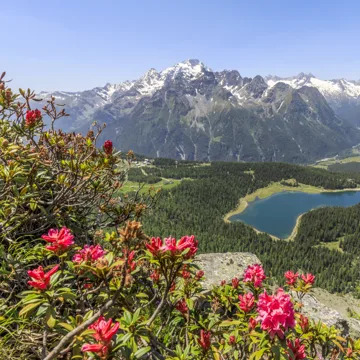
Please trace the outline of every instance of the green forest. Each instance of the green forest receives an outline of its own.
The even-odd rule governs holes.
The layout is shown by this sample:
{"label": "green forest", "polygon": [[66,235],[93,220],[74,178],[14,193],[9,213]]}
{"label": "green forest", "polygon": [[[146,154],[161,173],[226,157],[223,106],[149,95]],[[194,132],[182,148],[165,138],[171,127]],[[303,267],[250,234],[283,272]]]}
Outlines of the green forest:
{"label": "green forest", "polygon": [[[172,235],[178,237],[184,234],[195,234],[199,240],[199,248],[201,252],[250,252],[257,255],[268,273],[281,281],[284,272],[289,269],[313,272],[317,274],[316,285],[332,292],[350,292],[355,290],[359,277],[358,269],[359,263],[356,253],[357,237],[352,235],[356,232],[358,226],[360,207],[356,206],[348,209],[329,208],[312,211],[305,216],[294,241],[275,241],[266,234],[258,234],[250,227],[240,222],[234,223],[225,223],[223,218],[226,213],[235,208],[240,198],[274,182],[295,178],[298,183],[331,189],[355,188],[360,182],[360,175],[354,174],[333,173],[322,169],[279,163],[233,163],[215,162],[208,165],[194,162],[183,162],[166,159],[156,159],[151,167],[130,170],[129,180],[153,183],[156,178],[183,179],[179,185],[169,190],[162,191],[157,200],[156,204],[147,214],[144,220],[144,228],[149,235],[166,236]],[[347,234],[340,244],[344,252],[319,246],[320,242],[332,241]]]}

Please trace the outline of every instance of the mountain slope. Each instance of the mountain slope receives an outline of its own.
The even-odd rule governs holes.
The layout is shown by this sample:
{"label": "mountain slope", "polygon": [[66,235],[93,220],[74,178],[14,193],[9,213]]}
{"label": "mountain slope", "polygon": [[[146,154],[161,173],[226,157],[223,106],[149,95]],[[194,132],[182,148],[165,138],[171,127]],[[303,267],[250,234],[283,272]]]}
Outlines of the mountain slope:
{"label": "mountain slope", "polygon": [[360,126],[360,82],[345,80],[346,79],[326,80],[317,79],[313,74],[307,74],[301,73],[297,76],[288,78],[282,78],[270,76],[266,77],[267,84],[273,87],[276,83],[281,82],[285,83],[297,89],[303,86],[309,86],[317,88],[325,98],[338,116],[356,126]]}
{"label": "mountain slope", "polygon": [[[287,80],[283,82],[259,76],[252,78],[243,77],[236,71],[213,72],[198,60],[187,60],[161,72],[151,69],[139,80],[113,85],[108,84],[103,88],[96,88],[90,91],[75,93],[57,92],[53,94],[59,101],[65,103],[67,110],[72,116],[59,125],[66,129],[86,132],[93,120],[108,124],[102,135],[103,139],[111,138],[118,148],[125,151],[129,149],[151,156],[171,157],[179,159],[245,161],[277,161],[306,162],[335,153],[360,142],[360,131],[339,119],[319,90],[312,86],[301,86]],[[40,93],[45,98],[50,94]]]}

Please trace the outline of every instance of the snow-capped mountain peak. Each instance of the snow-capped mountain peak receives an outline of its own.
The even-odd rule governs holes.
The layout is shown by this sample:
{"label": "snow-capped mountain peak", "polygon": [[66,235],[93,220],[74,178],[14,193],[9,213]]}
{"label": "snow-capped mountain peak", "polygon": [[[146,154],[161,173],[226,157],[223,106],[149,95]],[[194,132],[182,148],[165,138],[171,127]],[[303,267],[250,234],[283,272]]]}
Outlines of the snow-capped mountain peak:
{"label": "snow-capped mountain peak", "polygon": [[322,80],[317,78],[311,74],[307,74],[301,73],[294,77],[282,78],[274,76],[269,76],[266,78],[268,86],[270,87],[274,86],[276,83],[281,82],[285,83],[296,89],[298,89],[303,86],[307,86],[316,87],[324,97],[328,100],[333,101],[339,97],[360,98],[360,84],[353,81],[349,81],[344,79],[330,80]]}
{"label": "snow-capped mountain peak", "polygon": [[196,59],[190,59],[179,63],[172,67],[166,69],[161,72],[161,77],[165,79],[171,78],[173,79],[181,73],[186,79],[192,79],[200,77],[207,71],[212,71],[203,64],[203,63]]}

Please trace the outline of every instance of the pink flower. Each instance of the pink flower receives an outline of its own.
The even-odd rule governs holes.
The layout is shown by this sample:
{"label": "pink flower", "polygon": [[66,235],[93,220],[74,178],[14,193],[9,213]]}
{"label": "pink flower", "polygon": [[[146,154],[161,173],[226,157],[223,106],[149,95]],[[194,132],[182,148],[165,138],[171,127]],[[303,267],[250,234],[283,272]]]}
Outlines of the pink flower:
{"label": "pink flower", "polygon": [[104,143],[103,147],[106,154],[108,155],[112,154],[113,150],[113,145],[112,141],[108,140],[107,139]]}
{"label": "pink flower", "polygon": [[51,277],[54,273],[56,273],[59,268],[59,265],[55,265],[51,270],[46,273],[45,274],[42,266],[40,266],[34,270],[30,270],[26,273],[33,279],[29,281],[28,280],[28,284],[33,287],[42,290],[48,289],[47,288],[50,283]]}
{"label": "pink flower", "polygon": [[169,237],[164,239],[164,244],[161,238],[152,238],[150,243],[146,244],[147,249],[151,252],[154,257],[158,256],[166,252],[170,252],[172,256],[177,255],[188,249],[189,249],[185,256],[186,259],[192,258],[196,254],[197,250],[198,241],[196,241],[194,236],[184,236],[178,241],[174,238]]}
{"label": "pink flower", "polygon": [[301,277],[303,281],[304,281],[306,285],[313,285],[313,284],[315,280],[315,276],[310,273],[306,273],[308,274],[302,274]]}
{"label": "pink flower", "polygon": [[101,341],[105,343],[109,343],[119,328],[119,323],[117,322],[113,324],[113,320],[111,319],[110,318],[107,322],[103,315],[102,316],[98,318],[98,320],[91,325],[90,324],[89,329],[95,330],[95,334],[93,334],[94,339],[98,340],[96,341]]}
{"label": "pink flower", "polygon": [[131,272],[135,270],[137,266],[136,262],[134,260],[135,256],[135,252],[133,249],[132,251],[128,253],[128,251],[126,248],[124,251],[124,256],[128,255],[127,256],[128,272]]}
{"label": "pink flower", "polygon": [[60,254],[64,252],[69,247],[74,244],[74,240],[73,242],[74,237],[69,229],[63,226],[60,230],[56,229],[50,229],[47,235],[45,235],[45,234],[41,236],[44,240],[52,244],[53,245],[49,245],[45,248],[59,255]]}
{"label": "pink flower", "polygon": [[192,236],[185,236],[180,239],[177,244],[178,251],[182,252],[183,251],[187,249],[189,249],[189,250],[185,257],[189,259],[190,258],[194,257],[198,249],[198,241],[196,240],[194,235],[190,235]]}
{"label": "pink flower", "polygon": [[289,270],[290,271],[285,272],[285,274],[284,275],[287,280],[286,283],[290,286],[296,285],[295,284],[298,278],[299,274],[297,273],[295,273]]}
{"label": "pink flower", "polygon": [[204,271],[202,270],[198,270],[200,271],[197,271],[195,278],[196,280],[200,280],[204,275]]}
{"label": "pink flower", "polygon": [[228,344],[230,345],[234,345],[236,343],[236,339],[234,335],[232,335],[229,337]]}
{"label": "pink flower", "polygon": [[189,271],[185,270],[183,270],[181,274],[181,276],[185,279],[189,279],[191,277],[191,273]]}
{"label": "pink flower", "polygon": [[113,337],[119,328],[119,323],[117,322],[113,324],[113,320],[109,319],[107,322],[103,315],[95,322],[88,328],[96,332],[91,336],[99,343],[95,344],[84,344],[81,350],[84,352],[94,352],[99,354],[99,356],[106,356],[111,346],[111,341]]}
{"label": "pink flower", "polygon": [[84,248],[77,252],[73,257],[72,261],[78,264],[80,264],[84,262],[94,262],[105,255],[105,252],[103,248],[99,245],[94,245],[88,246],[90,245],[85,245]]}
{"label": "pink flower", "polygon": [[35,125],[36,123],[42,119],[42,115],[40,111],[41,110],[36,109],[34,110],[29,110],[26,112],[26,116],[25,123],[26,127],[31,127]]}
{"label": "pink flower", "polygon": [[261,265],[257,264],[253,265],[249,265],[245,271],[243,279],[244,282],[248,282],[253,283],[255,287],[261,287],[262,285],[263,280],[267,279],[266,278],[264,271]]}
{"label": "pink flower", "polygon": [[302,314],[300,314],[299,324],[303,332],[307,332],[309,325],[309,321],[307,317]]}
{"label": "pink flower", "polygon": [[255,328],[257,324],[257,321],[253,318],[252,317],[249,319],[249,323],[248,326],[250,330],[256,329]]}
{"label": "pink flower", "polygon": [[235,289],[237,289],[239,285],[239,279],[236,277],[232,279],[232,287]]}
{"label": "pink flower", "polygon": [[156,237],[152,237],[149,244],[148,242],[146,245],[147,249],[151,252],[153,256],[157,256],[160,252],[161,247],[163,246],[163,242],[161,238],[160,237],[154,238]]}
{"label": "pink flower", "polygon": [[107,346],[100,343],[96,344],[84,344],[81,349],[82,352],[91,352],[96,353],[101,357],[106,357],[108,353],[108,346]]}
{"label": "pink flower", "polygon": [[239,295],[238,297],[240,301],[239,308],[242,310],[246,313],[252,311],[250,310],[254,307],[255,301],[255,299],[252,293],[247,293],[243,295]]}
{"label": "pink flower", "polygon": [[150,274],[150,278],[151,278],[154,283],[155,281],[155,283],[159,281],[160,277],[160,273],[156,270],[155,270]]}
{"label": "pink flower", "polygon": [[204,331],[202,328],[200,331],[200,336],[198,340],[199,345],[203,348],[204,351],[206,351],[210,348],[211,344],[211,335],[210,331]]}
{"label": "pink flower", "polygon": [[176,305],[176,309],[183,314],[186,314],[188,310],[188,307],[185,300],[183,299],[179,301],[178,301]]}
{"label": "pink flower", "polygon": [[257,304],[257,308],[259,315],[257,319],[259,321],[261,321],[261,329],[268,331],[271,337],[277,335],[281,338],[285,337],[284,336],[284,331],[295,326],[294,309],[289,295],[284,292],[280,287],[277,291],[276,295],[268,295],[266,290],[260,296]]}
{"label": "pink flower", "polygon": [[301,360],[306,358],[305,349],[305,345],[302,345],[300,341],[300,339],[296,338],[294,342],[287,340],[287,345],[290,350],[291,350],[293,355],[292,355],[289,353],[288,353],[290,360]]}
{"label": "pink flower", "polygon": [[226,280],[221,280],[220,285],[221,286],[225,286],[226,284]]}

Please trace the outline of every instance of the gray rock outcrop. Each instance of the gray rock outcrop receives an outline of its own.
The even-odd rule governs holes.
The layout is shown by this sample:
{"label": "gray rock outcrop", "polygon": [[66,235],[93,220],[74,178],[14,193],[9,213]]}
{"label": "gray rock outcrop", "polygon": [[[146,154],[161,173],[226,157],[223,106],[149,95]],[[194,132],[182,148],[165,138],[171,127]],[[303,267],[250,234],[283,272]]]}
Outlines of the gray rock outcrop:
{"label": "gray rock outcrop", "polygon": [[[331,294],[325,290],[318,288],[314,288],[310,294],[305,295],[302,300],[303,306],[303,313],[310,318],[316,321],[320,321],[329,326],[334,326],[340,330],[344,336],[349,334],[355,337],[360,337],[360,321],[350,316],[350,312],[360,314],[360,301],[348,295]],[[210,253],[197,255],[196,262],[198,266],[205,271],[205,278],[203,285],[205,289],[210,289],[214,285],[219,285],[223,279],[228,283],[235,277],[241,278],[248,265],[261,263],[259,259],[253,254],[249,253]]]}

